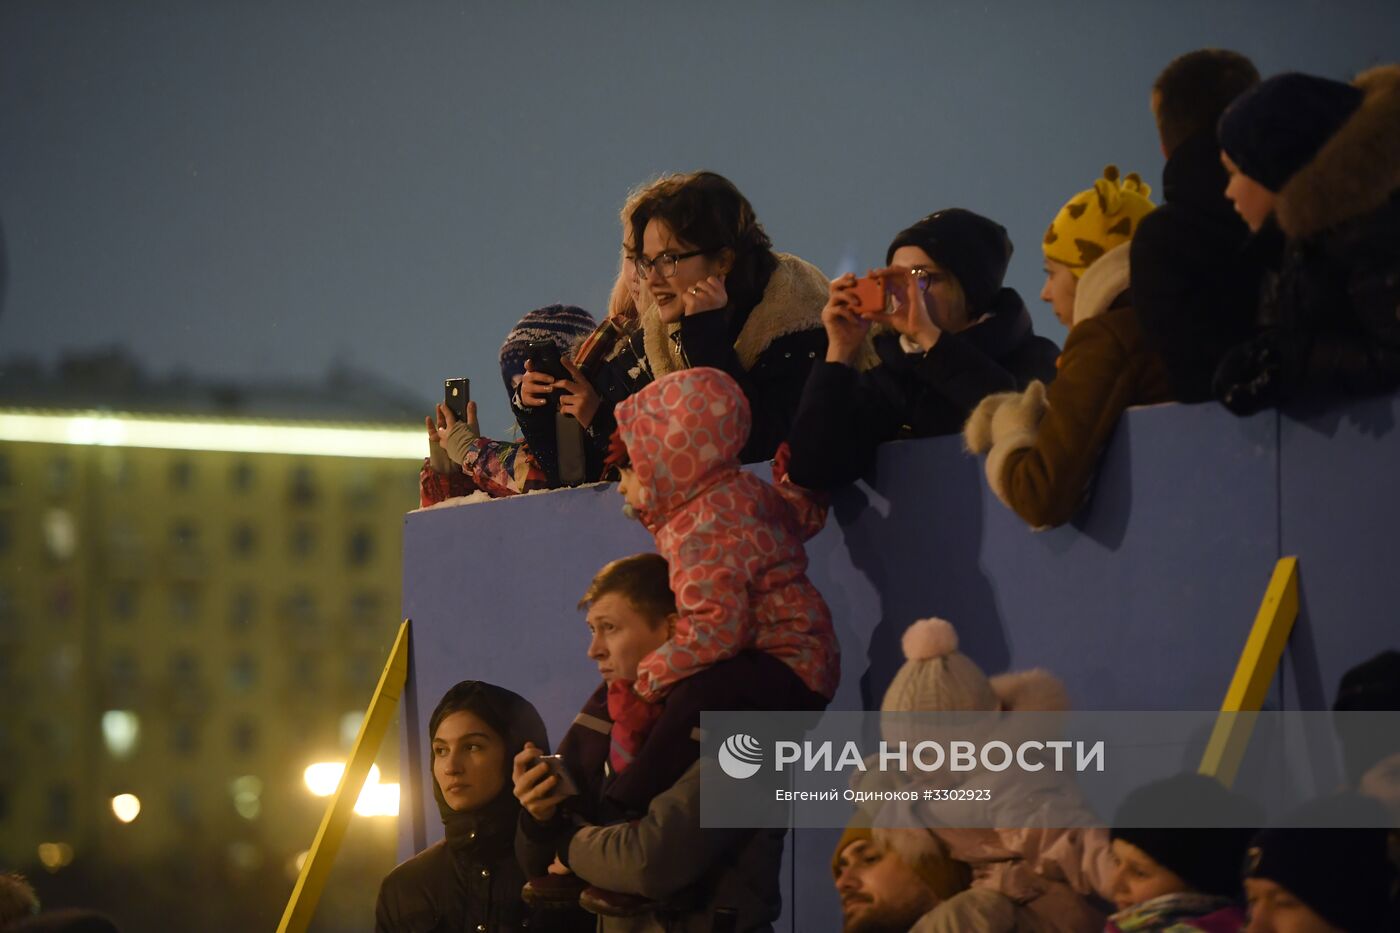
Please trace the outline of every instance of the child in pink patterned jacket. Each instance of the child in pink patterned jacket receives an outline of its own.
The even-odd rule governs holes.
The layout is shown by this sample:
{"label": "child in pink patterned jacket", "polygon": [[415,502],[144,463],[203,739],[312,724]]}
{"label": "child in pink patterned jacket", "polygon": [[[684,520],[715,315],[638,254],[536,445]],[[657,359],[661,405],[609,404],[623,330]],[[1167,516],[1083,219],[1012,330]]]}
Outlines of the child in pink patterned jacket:
{"label": "child in pink patterned jacket", "polygon": [[780,449],[774,472],[776,486],[740,469],[739,454],[749,435],[750,413],[745,394],[733,379],[717,369],[693,368],[667,375],[619,404],[612,460],[622,469],[619,487],[632,513],[654,534],[658,551],[667,559],[678,615],[674,637],[641,660],[635,683],[613,682],[607,698],[612,727],[608,798],[628,810],[642,809],[696,760],[699,748],[692,736],[702,709],[824,709],[839,685],[839,650],[828,605],[806,575],[805,540],[820,531],[826,516],[826,506],[785,481],[785,450]]}

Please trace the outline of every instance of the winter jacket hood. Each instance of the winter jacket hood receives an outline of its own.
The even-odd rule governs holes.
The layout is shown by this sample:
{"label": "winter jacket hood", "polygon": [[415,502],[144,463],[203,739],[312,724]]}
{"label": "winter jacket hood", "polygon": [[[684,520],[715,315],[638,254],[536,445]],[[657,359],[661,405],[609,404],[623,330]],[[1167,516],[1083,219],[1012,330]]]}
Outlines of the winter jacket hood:
{"label": "winter jacket hood", "polygon": [[739,471],[739,455],[750,433],[750,410],[747,398],[734,380],[718,369],[696,368],[672,373],[649,385],[616,406],[618,429],[643,492],[646,525],[654,530],[686,502]]}
{"label": "winter jacket hood", "polygon": [[[820,314],[828,296],[829,280],[817,267],[793,255],[778,253],[778,261],[760,300],[750,311],[734,343],[734,350],[744,370],[752,369],[763,352],[776,340],[799,332],[822,329]],[[653,374],[657,377],[683,369],[686,364],[680,357],[673,335],[680,327],[679,323],[667,324],[661,320],[659,308],[646,289],[642,289],[639,302],[640,317],[645,334],[646,352]]]}
{"label": "winter jacket hood", "polygon": [[1400,191],[1400,65],[1385,65],[1362,73],[1353,83],[1365,93],[1361,105],[1303,169],[1299,170],[1280,190],[1274,210],[1280,227],[1289,238],[1307,237],[1379,208]]}

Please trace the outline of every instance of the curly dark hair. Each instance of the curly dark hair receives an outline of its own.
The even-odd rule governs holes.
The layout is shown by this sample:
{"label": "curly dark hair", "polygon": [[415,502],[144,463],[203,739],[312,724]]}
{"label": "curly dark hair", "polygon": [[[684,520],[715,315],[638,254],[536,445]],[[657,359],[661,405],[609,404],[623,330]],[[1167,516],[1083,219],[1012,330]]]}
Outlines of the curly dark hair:
{"label": "curly dark hair", "polygon": [[664,177],[648,185],[632,207],[630,221],[633,248],[639,250],[647,224],[654,219],[663,221],[680,240],[694,248],[716,253],[729,250],[734,260],[725,282],[732,307],[746,311],[757,305],[777,263],[770,239],[759,222],[750,203],[729,179],[713,172],[700,171]]}

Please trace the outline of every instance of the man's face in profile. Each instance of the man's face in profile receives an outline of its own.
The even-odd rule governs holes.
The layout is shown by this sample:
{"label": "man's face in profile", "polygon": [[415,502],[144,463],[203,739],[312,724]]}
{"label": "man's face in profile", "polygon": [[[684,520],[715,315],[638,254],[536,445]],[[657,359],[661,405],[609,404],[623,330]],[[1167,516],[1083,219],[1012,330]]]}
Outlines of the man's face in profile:
{"label": "man's face in profile", "polygon": [[904,933],[925,913],[938,904],[938,898],[927,885],[901,858],[869,839],[857,839],[840,852],[836,867],[836,887],[841,898],[844,933]]}

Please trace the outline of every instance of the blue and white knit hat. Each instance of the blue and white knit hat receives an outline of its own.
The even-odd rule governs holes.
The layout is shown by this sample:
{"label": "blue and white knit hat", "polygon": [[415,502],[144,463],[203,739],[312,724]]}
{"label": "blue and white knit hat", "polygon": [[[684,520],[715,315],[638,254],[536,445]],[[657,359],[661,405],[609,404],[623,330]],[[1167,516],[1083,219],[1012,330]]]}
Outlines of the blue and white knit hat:
{"label": "blue and white knit hat", "polygon": [[529,342],[539,340],[551,340],[558,346],[561,356],[571,356],[578,345],[593,332],[597,325],[595,319],[586,311],[575,306],[552,305],[528,312],[508,334],[501,348],[499,358],[501,371],[507,393],[512,393],[516,382],[525,370]]}

